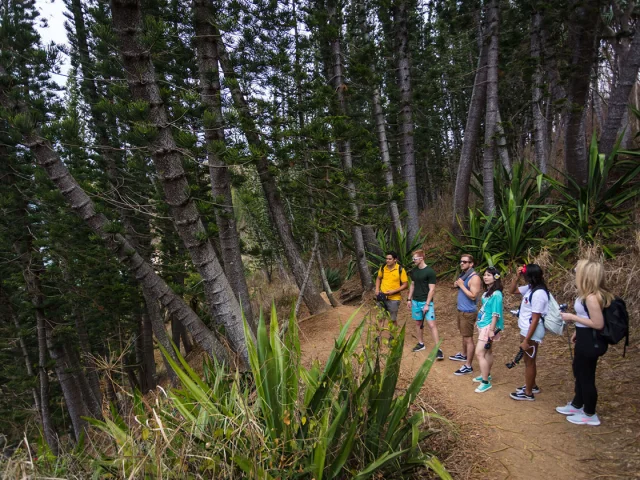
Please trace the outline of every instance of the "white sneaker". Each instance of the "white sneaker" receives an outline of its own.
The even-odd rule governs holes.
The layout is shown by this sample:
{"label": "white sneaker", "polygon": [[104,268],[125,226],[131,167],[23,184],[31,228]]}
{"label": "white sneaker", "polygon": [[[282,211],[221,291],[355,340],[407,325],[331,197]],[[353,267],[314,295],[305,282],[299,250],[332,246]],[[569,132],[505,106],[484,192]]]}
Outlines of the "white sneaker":
{"label": "white sneaker", "polygon": [[567,420],[573,424],[582,425],[599,426],[601,423],[597,415],[597,414],[590,416],[583,413],[579,413],[567,417]]}
{"label": "white sneaker", "polygon": [[580,409],[575,408],[570,402],[564,406],[556,407],[556,411],[561,414],[566,415],[583,414],[583,408],[578,408]]}

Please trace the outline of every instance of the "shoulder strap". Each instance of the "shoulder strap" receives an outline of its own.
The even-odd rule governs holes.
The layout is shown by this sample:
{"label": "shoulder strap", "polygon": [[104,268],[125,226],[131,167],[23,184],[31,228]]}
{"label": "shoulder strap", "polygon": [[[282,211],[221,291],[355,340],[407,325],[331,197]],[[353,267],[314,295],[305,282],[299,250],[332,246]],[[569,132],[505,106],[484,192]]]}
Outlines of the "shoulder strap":
{"label": "shoulder strap", "polygon": [[398,271],[399,281],[399,285],[402,286],[402,283],[401,276],[403,268],[402,267],[399,263],[398,265]]}
{"label": "shoulder strap", "polygon": [[529,296],[529,303],[531,303],[532,297],[535,292],[539,290],[544,290],[547,295],[547,296],[549,300],[550,296],[549,292],[545,287],[539,286],[532,289]]}

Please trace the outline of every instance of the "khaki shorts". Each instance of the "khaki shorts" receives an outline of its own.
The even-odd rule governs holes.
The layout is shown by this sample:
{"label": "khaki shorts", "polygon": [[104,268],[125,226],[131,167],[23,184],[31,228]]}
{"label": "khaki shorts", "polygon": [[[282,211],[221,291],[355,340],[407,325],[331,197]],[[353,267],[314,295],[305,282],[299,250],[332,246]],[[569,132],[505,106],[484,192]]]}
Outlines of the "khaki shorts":
{"label": "khaki shorts", "polygon": [[477,312],[464,312],[458,311],[457,315],[458,327],[460,332],[463,337],[473,337],[474,333],[477,316]]}

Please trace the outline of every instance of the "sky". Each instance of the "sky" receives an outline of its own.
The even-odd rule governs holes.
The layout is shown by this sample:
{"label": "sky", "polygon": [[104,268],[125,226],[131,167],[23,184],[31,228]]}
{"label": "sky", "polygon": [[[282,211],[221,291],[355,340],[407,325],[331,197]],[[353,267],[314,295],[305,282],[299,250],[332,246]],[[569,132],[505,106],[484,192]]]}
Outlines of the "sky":
{"label": "sky", "polygon": [[[63,14],[66,8],[62,0],[36,0],[36,5],[42,18],[46,19],[48,24],[46,28],[42,28],[37,23],[37,29],[42,39],[43,44],[48,44],[53,41],[57,44],[68,44],[67,35],[64,26],[66,19]],[[66,76],[64,76],[68,71],[70,66],[68,56],[64,55],[62,58],[61,71],[61,75],[53,74],[53,78],[58,84],[63,85],[66,83]]]}

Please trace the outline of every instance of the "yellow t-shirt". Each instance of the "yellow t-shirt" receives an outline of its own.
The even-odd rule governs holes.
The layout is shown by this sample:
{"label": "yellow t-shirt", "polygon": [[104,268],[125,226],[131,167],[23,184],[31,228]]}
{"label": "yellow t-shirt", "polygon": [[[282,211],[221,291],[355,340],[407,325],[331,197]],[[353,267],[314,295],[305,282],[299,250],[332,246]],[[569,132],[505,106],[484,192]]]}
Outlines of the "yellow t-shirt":
{"label": "yellow t-shirt", "polygon": [[[403,267],[400,275],[399,272],[399,265],[396,263],[392,269],[390,270],[386,264],[379,269],[378,274],[378,278],[382,278],[380,289],[381,292],[389,291],[399,289],[402,283],[407,283],[408,281],[405,269]],[[388,296],[388,300],[401,300],[401,293],[397,293]],[[384,274],[381,272],[384,268]]]}

